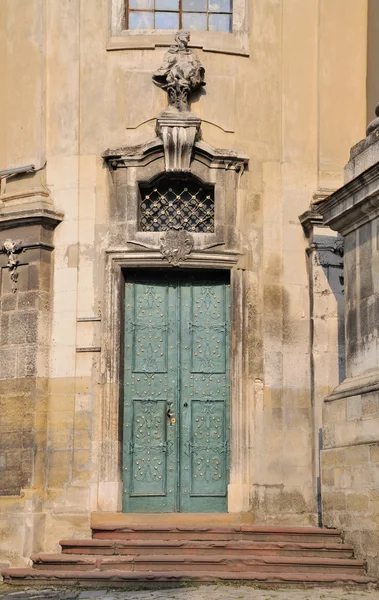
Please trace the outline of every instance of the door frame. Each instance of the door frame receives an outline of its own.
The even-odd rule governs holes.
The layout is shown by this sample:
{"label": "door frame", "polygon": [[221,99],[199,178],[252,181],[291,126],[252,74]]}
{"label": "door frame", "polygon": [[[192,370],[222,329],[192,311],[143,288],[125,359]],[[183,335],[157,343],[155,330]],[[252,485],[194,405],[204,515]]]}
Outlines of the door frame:
{"label": "door frame", "polygon": [[[102,313],[102,339],[100,405],[98,426],[100,431],[98,500],[97,510],[122,512],[122,414],[120,408],[123,402],[123,362],[122,357],[124,309],[124,270],[146,268],[150,270],[173,269],[162,262],[161,252],[107,250],[105,256],[104,303]],[[247,349],[246,304],[247,273],[244,268],[238,267],[241,263],[241,255],[233,252],[193,252],[181,265],[179,269],[230,270],[231,307],[230,318],[230,478],[228,488],[228,512],[248,512],[250,508],[251,449],[252,428],[250,422],[246,422],[245,415],[249,413],[249,385],[246,371],[247,366],[245,358]]]}

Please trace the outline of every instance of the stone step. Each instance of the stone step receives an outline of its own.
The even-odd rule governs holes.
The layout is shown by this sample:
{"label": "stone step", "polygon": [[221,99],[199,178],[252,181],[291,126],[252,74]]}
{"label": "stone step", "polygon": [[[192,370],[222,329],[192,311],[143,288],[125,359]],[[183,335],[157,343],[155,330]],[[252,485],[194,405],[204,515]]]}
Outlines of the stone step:
{"label": "stone step", "polygon": [[108,524],[101,529],[92,529],[93,539],[104,540],[187,540],[231,540],[242,540],[276,542],[335,543],[341,543],[341,532],[337,530],[306,527],[262,527],[250,525],[231,525],[211,526],[201,525],[197,526],[181,525],[148,525],[120,526]]}
{"label": "stone step", "polygon": [[237,541],[211,541],[207,540],[201,541],[182,540],[178,541],[172,540],[153,541],[149,540],[105,540],[94,539],[90,540],[60,540],[63,554],[111,555],[172,554],[178,555],[187,554],[205,555],[210,554],[250,555],[265,556],[305,556],[312,557],[327,556],[331,558],[353,558],[353,547],[348,544],[340,544],[289,542],[253,542],[241,540]]}
{"label": "stone step", "polygon": [[170,513],[137,513],[91,512],[91,529],[106,529],[110,527],[117,528],[124,527],[128,528],[138,526],[155,526],[159,525],[168,526],[212,526],[254,525],[255,521],[253,513]]}
{"label": "stone step", "polygon": [[120,556],[122,555],[105,556],[57,554],[37,554],[32,557],[34,568],[43,570],[64,571],[68,569],[72,571],[106,570],[147,571],[169,572],[177,571],[194,572],[208,571],[212,572],[221,571],[229,571],[246,573],[251,572],[284,572],[307,573],[316,572],[327,573],[339,573],[359,575],[365,575],[365,566],[363,561],[355,559],[315,558],[309,557],[247,556],[211,555],[205,556],[191,555],[173,556],[163,555]]}
{"label": "stone step", "polygon": [[148,584],[149,583],[164,582],[168,583],[189,582],[242,581],[269,585],[273,584],[311,586],[325,585],[332,586],[365,586],[378,583],[376,578],[352,574],[311,572],[313,573],[250,572],[233,572],[227,571],[215,572],[187,572],[183,571],[169,572],[133,572],[116,570],[102,571],[84,571],[80,572],[71,570],[61,571],[50,571],[28,568],[14,568],[3,571],[4,583],[14,585],[66,585],[84,586],[109,584],[113,587],[122,586],[127,582]]}

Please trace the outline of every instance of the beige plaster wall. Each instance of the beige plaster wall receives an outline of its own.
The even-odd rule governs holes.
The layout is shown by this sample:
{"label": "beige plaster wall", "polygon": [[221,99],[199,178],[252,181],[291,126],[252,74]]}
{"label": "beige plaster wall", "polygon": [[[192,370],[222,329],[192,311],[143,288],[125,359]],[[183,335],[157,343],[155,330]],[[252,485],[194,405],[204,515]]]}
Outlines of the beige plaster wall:
{"label": "beige plaster wall", "polygon": [[[366,117],[367,0],[255,0],[249,3],[250,56],[197,51],[206,71],[207,91],[192,108],[203,120],[203,140],[217,147],[241,150],[250,157],[249,171],[242,175],[247,192],[239,196],[238,215],[241,238],[251,266],[244,274],[246,287],[246,322],[248,333],[246,399],[251,471],[243,483],[251,493],[235,507],[254,511],[257,522],[303,524],[316,523],[316,485],[314,469],[314,430],[310,388],[309,295],[305,237],[297,217],[307,209],[315,191],[339,186],[350,146],[363,136]],[[61,537],[89,535],[90,510],[118,510],[118,482],[100,479],[101,431],[108,424],[102,410],[102,368],[101,361],[104,260],[108,228],[109,176],[100,155],[107,148],[144,143],[154,137],[155,117],[166,106],[165,94],[151,83],[151,73],[160,65],[165,49],[107,51],[107,2],[100,0],[62,2],[58,0],[3,0],[0,8],[0,63],[6,94],[0,94],[0,140],[0,168],[47,161],[46,169],[32,179],[8,180],[7,192],[46,184],[56,208],[66,216],[55,232],[54,272],[49,373],[49,397],[46,452],[42,485],[32,487],[45,523],[43,540],[35,541],[34,529],[17,516],[25,509],[22,499],[5,500],[4,511],[14,513],[14,527],[3,535],[4,562],[24,561],[39,544],[47,551],[56,550]],[[20,534],[29,540],[20,550]]]}
{"label": "beige plaster wall", "polygon": [[371,122],[375,115],[375,109],[379,101],[379,83],[377,75],[379,67],[379,4],[374,0],[368,0],[368,32],[367,55],[367,123]]}

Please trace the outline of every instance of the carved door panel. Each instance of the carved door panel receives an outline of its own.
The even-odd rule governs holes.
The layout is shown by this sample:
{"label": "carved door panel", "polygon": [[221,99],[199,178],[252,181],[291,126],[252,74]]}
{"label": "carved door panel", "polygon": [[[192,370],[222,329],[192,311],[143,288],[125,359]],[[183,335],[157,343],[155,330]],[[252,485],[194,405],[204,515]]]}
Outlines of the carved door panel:
{"label": "carved door panel", "polygon": [[148,273],[127,274],[125,301],[124,363],[123,472],[123,511],[128,512],[223,512],[227,510],[229,415],[229,287],[224,277],[183,274],[159,275]]}
{"label": "carved door panel", "polygon": [[175,494],[177,458],[178,454],[176,438],[176,429],[167,416],[167,411],[171,408],[172,412],[176,412],[178,359],[177,354],[177,329],[176,322],[177,296],[176,283],[163,278],[158,281],[139,274],[127,277],[125,294],[124,419],[123,469],[124,491],[124,512],[171,512],[176,510],[176,499]]}
{"label": "carved door panel", "polygon": [[227,490],[229,463],[229,321],[229,287],[222,276],[217,282],[216,276],[209,276],[205,280],[196,279],[182,284],[181,305],[181,408],[182,412],[180,444],[181,467],[180,476],[181,507],[184,512],[227,512]]}

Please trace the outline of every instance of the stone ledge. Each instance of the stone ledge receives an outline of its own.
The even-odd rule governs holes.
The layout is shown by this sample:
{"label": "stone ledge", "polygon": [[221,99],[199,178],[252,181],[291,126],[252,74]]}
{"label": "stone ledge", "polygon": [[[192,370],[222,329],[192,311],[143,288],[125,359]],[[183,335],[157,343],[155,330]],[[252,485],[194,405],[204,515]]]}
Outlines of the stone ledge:
{"label": "stone ledge", "polygon": [[341,384],[336,387],[330,395],[325,398],[324,402],[333,402],[331,401],[347,398],[353,396],[360,395],[376,391],[379,391],[379,370],[373,370],[355,377],[345,379]]}
{"label": "stone ledge", "polygon": [[15,210],[4,212],[0,209],[0,230],[10,229],[27,225],[33,225],[46,223],[54,227],[58,225],[64,218],[64,214],[51,208],[33,208],[29,209]]}
{"label": "stone ledge", "polygon": [[324,220],[324,224],[335,230],[345,235],[357,229],[367,222],[371,221],[379,215],[379,161],[334,193],[328,199],[314,205],[318,212],[322,214]]}

